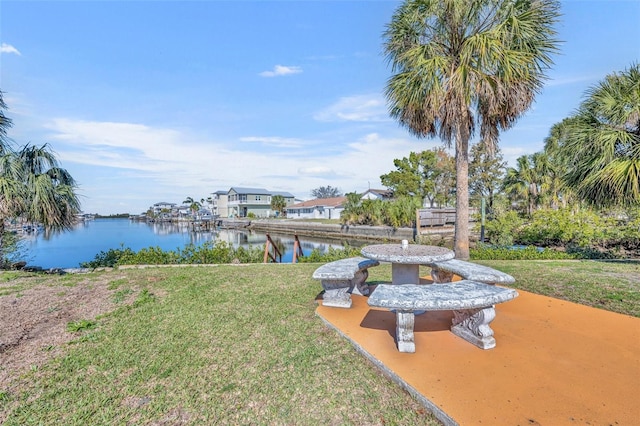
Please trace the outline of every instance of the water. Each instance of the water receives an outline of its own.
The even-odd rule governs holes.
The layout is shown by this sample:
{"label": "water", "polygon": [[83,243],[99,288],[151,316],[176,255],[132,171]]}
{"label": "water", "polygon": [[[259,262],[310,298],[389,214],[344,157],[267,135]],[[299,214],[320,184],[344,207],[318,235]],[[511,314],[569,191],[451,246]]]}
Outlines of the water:
{"label": "water", "polygon": [[[69,231],[47,236],[43,232],[26,235],[23,242],[19,260],[26,260],[29,266],[38,266],[46,269],[55,268],[78,268],[81,262],[92,261],[98,253],[112,249],[129,248],[135,251],[149,247],[159,247],[165,251],[181,249],[190,244],[199,245],[207,241],[224,241],[236,247],[263,246],[267,240],[265,233],[257,233],[244,230],[219,230],[203,232],[192,232],[186,223],[179,224],[138,222],[127,219],[98,219],[90,221],[82,222]],[[316,248],[324,252],[330,247],[342,247],[341,243],[310,238],[300,237],[303,253],[307,255]],[[283,236],[271,234],[273,239],[278,238],[284,245],[285,249],[281,262],[291,262],[294,242],[293,235]]]}

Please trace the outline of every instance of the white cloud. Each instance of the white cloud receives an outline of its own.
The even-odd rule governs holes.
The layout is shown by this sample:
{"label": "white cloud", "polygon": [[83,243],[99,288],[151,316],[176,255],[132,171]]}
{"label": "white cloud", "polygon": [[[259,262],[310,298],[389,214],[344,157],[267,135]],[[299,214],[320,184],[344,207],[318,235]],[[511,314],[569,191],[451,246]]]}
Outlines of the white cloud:
{"label": "white cloud", "polygon": [[10,54],[15,54],[19,56],[21,55],[21,54],[18,49],[11,45],[6,43],[2,43],[0,46],[0,53],[3,54],[7,53]]}
{"label": "white cloud", "polygon": [[264,71],[258,74],[264,77],[273,77],[289,75],[293,74],[302,73],[302,68],[298,66],[291,66],[275,65],[274,69],[270,71]]}
{"label": "white cloud", "polygon": [[286,148],[297,148],[303,146],[303,142],[299,139],[294,138],[274,137],[261,137],[252,136],[248,137],[244,137],[240,138],[240,141],[245,142],[260,143],[266,145],[277,147]]}
{"label": "white cloud", "polygon": [[368,95],[359,95],[340,98],[337,102],[322,110],[314,115],[314,119],[318,121],[329,122],[344,121],[367,122],[377,122],[390,121],[387,111],[385,101],[380,95],[374,94]]}
{"label": "white cloud", "polygon": [[[393,160],[408,156],[410,152],[427,149],[440,144],[437,140],[416,140],[409,137],[388,138],[377,133],[366,134],[347,143],[341,142],[340,149],[317,149],[307,156],[292,156],[286,151],[273,151],[249,150],[233,141],[222,141],[210,136],[204,138],[171,129],[157,128],[141,124],[57,119],[48,124],[48,138],[53,143],[62,163],[78,180],[80,186],[86,190],[86,210],[101,211],[100,200],[112,200],[113,205],[125,198],[130,197],[133,212],[141,211],[156,201],[180,202],[186,196],[202,197],[217,190],[225,190],[233,186],[263,187],[274,190],[287,191],[303,198],[308,196],[310,190],[329,183],[345,192],[364,191],[369,186],[380,187],[379,176],[394,169]],[[302,140],[279,137],[250,137],[241,138],[246,142],[281,144],[302,143]],[[77,176],[72,170],[83,170],[84,176]],[[322,147],[332,148],[327,141]]]}
{"label": "white cloud", "polygon": [[335,175],[335,171],[329,167],[323,166],[313,166],[309,167],[306,167],[298,169],[298,173],[303,176],[320,177],[326,177],[330,176]]}

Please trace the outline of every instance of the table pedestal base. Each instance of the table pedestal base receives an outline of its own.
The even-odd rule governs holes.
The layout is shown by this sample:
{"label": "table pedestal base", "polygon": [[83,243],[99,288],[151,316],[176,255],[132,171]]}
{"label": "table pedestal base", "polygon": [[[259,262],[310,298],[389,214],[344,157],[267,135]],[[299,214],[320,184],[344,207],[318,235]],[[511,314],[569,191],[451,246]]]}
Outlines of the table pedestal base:
{"label": "table pedestal base", "polygon": [[419,265],[414,264],[410,264],[392,263],[392,285],[407,284],[420,284],[419,269]]}

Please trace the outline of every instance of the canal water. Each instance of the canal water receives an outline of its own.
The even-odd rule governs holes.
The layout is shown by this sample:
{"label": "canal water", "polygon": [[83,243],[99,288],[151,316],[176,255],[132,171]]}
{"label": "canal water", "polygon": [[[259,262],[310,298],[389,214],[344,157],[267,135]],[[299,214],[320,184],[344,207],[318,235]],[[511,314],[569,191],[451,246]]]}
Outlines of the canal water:
{"label": "canal water", "polygon": [[[207,241],[224,241],[236,247],[263,246],[267,242],[266,234],[244,230],[233,230],[219,229],[211,231],[193,232],[186,223],[179,224],[163,223],[148,223],[123,219],[96,219],[79,223],[70,231],[48,235],[42,232],[25,234],[19,253],[19,259],[27,261],[28,266],[38,266],[45,269],[56,268],[79,268],[81,263],[93,260],[98,253],[112,249],[129,248],[135,251],[150,247],[158,247],[165,251],[181,249],[190,244],[199,245]],[[314,248],[325,252],[331,247],[340,248],[343,244],[338,241],[299,236],[304,255],[309,255]],[[282,262],[291,262],[293,253],[294,235],[278,235],[271,233],[272,240],[278,238],[285,247]],[[357,245],[350,241],[351,246]]]}

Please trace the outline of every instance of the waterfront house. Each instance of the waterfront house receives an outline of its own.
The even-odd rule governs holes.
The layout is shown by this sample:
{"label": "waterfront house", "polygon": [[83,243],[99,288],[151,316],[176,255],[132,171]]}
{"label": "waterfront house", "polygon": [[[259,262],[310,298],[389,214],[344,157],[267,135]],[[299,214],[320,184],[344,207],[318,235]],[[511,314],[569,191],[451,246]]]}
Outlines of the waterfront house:
{"label": "waterfront house", "polygon": [[271,199],[273,195],[282,195],[288,205],[293,204],[295,196],[287,192],[279,192],[269,191],[263,188],[255,188],[233,187],[227,192],[227,203],[228,217],[247,217],[251,216],[260,217],[272,217],[276,215],[271,208]]}
{"label": "waterfront house", "polygon": [[286,209],[287,213],[287,218],[298,219],[339,219],[341,213],[344,209],[344,205],[347,201],[347,197],[341,196],[342,197],[323,198],[306,201],[288,206]]}
{"label": "waterfront house", "polygon": [[226,218],[229,217],[228,200],[228,191],[221,190],[211,193],[211,211],[213,216],[216,217]]}
{"label": "waterfront house", "polygon": [[171,219],[173,210],[174,211],[176,204],[174,203],[163,202],[159,202],[154,204],[151,208],[155,217],[160,219],[167,220]]}

